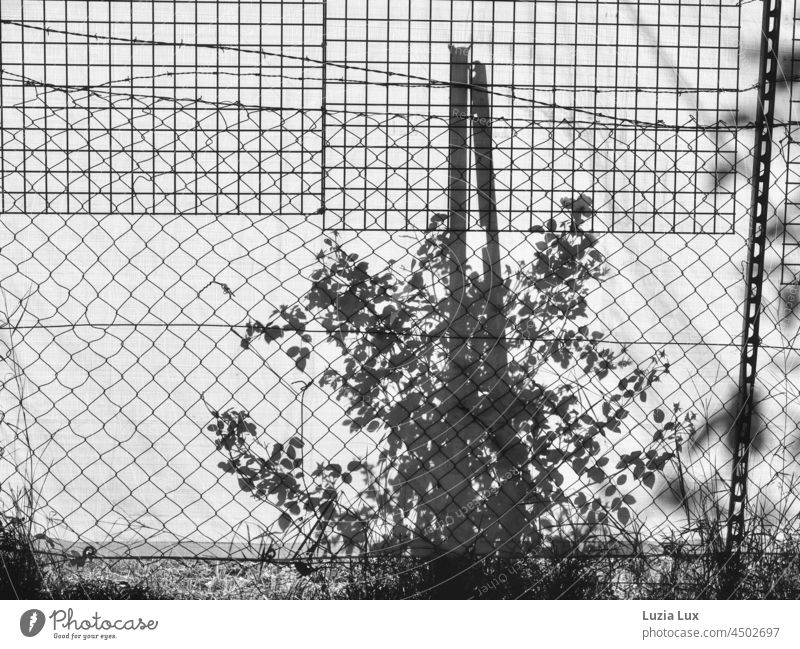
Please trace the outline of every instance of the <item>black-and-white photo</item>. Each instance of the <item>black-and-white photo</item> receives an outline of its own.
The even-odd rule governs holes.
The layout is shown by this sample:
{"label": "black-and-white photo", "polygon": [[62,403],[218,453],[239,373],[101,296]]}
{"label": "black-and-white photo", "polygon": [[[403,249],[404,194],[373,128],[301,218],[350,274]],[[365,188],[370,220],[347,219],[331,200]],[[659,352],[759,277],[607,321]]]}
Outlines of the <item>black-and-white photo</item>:
{"label": "black-and-white photo", "polygon": [[[0,596],[10,600],[288,600],[659,600],[636,613],[639,626],[702,622],[698,608],[670,607],[669,600],[792,600],[800,598],[800,89],[800,32],[793,2],[759,0],[3,0],[0,10]],[[13,637],[119,629],[109,613],[37,607],[13,618]],[[148,618],[136,611],[130,626],[147,632]]]}

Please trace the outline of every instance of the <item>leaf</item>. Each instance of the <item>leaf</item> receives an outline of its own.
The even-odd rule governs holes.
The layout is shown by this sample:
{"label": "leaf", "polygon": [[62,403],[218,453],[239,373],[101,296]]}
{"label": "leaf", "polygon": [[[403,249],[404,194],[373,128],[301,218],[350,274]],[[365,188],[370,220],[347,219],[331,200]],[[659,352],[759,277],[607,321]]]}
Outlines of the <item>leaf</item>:
{"label": "leaf", "polygon": [[281,531],[285,531],[290,525],[292,520],[290,516],[284,511],[279,517],[277,521],[279,527]]}
{"label": "leaf", "polygon": [[350,484],[352,481],[352,477],[350,473],[343,473],[341,476],[342,481],[346,483],[346,484]]}
{"label": "leaf", "polygon": [[656,423],[659,424],[663,422],[665,418],[665,414],[663,410],[660,408],[656,408],[653,412],[653,418]]}
{"label": "leaf", "polygon": [[617,513],[618,518],[621,523],[625,525],[629,522],[631,518],[630,511],[624,507],[620,507]]}
{"label": "leaf", "polygon": [[606,475],[604,470],[596,466],[589,469],[586,473],[587,477],[591,480],[595,482],[601,482],[606,479]]}
{"label": "leaf", "polygon": [[353,460],[347,464],[347,468],[348,472],[353,472],[361,468],[362,464],[361,462],[357,460]]}
{"label": "leaf", "polygon": [[284,336],[284,330],[280,327],[269,325],[263,328],[263,334],[266,342],[271,342],[280,338]]}
{"label": "leaf", "polygon": [[589,458],[579,458],[572,461],[573,470],[579,475],[583,473],[585,468],[589,461]]}
{"label": "leaf", "polygon": [[306,348],[302,348],[299,352],[299,356],[295,360],[295,365],[300,371],[304,371],[307,364],[308,357],[310,356],[310,351]]}
{"label": "leaf", "polygon": [[646,472],[642,477],[642,481],[645,486],[649,488],[653,488],[655,481],[655,475],[651,472]]}

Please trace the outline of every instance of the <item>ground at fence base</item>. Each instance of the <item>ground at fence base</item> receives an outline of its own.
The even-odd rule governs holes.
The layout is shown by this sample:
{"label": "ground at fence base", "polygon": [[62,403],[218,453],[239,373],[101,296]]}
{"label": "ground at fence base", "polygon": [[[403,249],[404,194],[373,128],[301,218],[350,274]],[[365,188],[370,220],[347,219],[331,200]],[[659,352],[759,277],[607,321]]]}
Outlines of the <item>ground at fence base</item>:
{"label": "ground at fence base", "polygon": [[[158,560],[91,560],[81,567],[35,555],[4,550],[0,567],[0,598],[9,599],[413,599],[713,599],[721,597],[723,582],[717,559],[710,555],[619,558],[609,557],[526,558],[458,565],[446,561],[439,565],[405,559],[375,558],[315,566],[311,573],[303,575],[294,566],[237,562]],[[746,556],[743,580],[732,596],[738,599],[800,599],[800,562],[798,553]]]}

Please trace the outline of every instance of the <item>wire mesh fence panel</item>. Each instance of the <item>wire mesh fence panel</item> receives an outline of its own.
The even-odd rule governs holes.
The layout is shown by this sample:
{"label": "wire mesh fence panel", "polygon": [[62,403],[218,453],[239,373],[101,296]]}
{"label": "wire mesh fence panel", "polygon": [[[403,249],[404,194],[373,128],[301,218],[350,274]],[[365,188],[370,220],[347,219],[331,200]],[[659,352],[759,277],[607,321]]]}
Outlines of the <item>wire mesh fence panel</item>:
{"label": "wire mesh fence panel", "polygon": [[[105,555],[310,560],[372,554],[485,556],[558,555],[599,557],[723,551],[737,411],[751,200],[761,6],[754,2],[505,2],[453,0],[165,3],[21,0],[2,5],[0,288],[3,296],[2,481],[6,503],[32,507],[54,549]],[[777,548],[795,520],[794,351],[796,294],[792,283],[793,120],[787,110],[793,57],[783,57],[778,91],[756,413],[749,471],[749,548]]]}

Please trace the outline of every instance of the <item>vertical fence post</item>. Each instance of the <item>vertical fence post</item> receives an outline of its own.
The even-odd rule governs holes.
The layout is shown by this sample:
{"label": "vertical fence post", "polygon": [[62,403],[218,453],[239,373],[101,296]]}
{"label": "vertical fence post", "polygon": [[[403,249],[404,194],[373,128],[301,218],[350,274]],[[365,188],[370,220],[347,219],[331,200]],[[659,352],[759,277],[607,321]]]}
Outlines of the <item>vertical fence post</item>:
{"label": "vertical fence post", "polygon": [[487,88],[487,77],[485,64],[475,61],[473,68],[471,94],[473,140],[475,152],[475,161],[477,194],[481,225],[487,234],[487,246],[484,252],[485,272],[492,275],[493,280],[497,279],[502,282],[496,201],[495,195],[491,111]]}
{"label": "vertical fence post", "polygon": [[473,142],[475,158],[477,197],[481,226],[485,231],[487,240],[482,252],[484,267],[484,289],[486,348],[486,362],[488,371],[494,375],[487,378],[491,385],[490,399],[499,398],[498,389],[507,365],[507,352],[505,342],[505,324],[503,316],[503,283],[494,180],[493,149],[489,98],[486,90],[487,80],[485,65],[479,62],[474,62],[471,92]]}
{"label": "vertical fence post", "polygon": [[737,414],[734,422],[735,438],[733,446],[732,471],[725,551],[726,567],[721,596],[730,597],[736,588],[740,573],[740,551],[744,533],[749,450],[752,438],[757,355],[760,342],[759,332],[769,200],[770,168],[776,82],[781,0],[763,0],[762,31],[759,67],[758,94],[755,127],[751,214],[749,235],[742,339]]}
{"label": "vertical fence post", "polygon": [[[469,180],[468,102],[469,72],[467,47],[450,45],[449,126],[447,235],[448,257],[446,285],[446,297],[440,304],[448,324],[444,333],[448,367],[447,394],[438,405],[438,414],[447,425],[445,434],[438,433],[434,444],[446,444],[446,439],[457,434],[464,419],[459,404],[467,402],[471,388],[469,378],[472,355],[470,351],[470,330],[467,307],[467,240],[469,200],[468,184]],[[428,564],[435,583],[428,593],[435,599],[456,597],[460,589],[458,576],[465,570],[464,557],[460,552],[444,552],[439,554]]]}
{"label": "vertical fence post", "polygon": [[466,306],[466,288],[468,193],[469,170],[468,165],[468,97],[469,79],[468,48],[450,45],[449,153],[448,208],[447,225],[450,263],[448,268],[446,311],[450,317],[449,339],[448,346],[450,369],[449,390],[456,399],[464,395],[464,391],[468,389],[469,383],[465,378],[470,360],[468,340],[469,335]]}
{"label": "vertical fence post", "polygon": [[527,458],[527,453],[508,424],[506,414],[514,398],[514,393],[508,384],[508,354],[506,337],[505,302],[506,296],[501,263],[501,254],[495,190],[495,171],[493,161],[492,120],[486,68],[484,63],[474,62],[470,91],[472,114],[472,129],[478,205],[481,226],[486,233],[486,243],[482,250],[483,266],[483,292],[480,309],[485,320],[482,339],[478,343],[481,364],[479,380],[489,406],[484,415],[484,423],[488,426],[499,453],[508,463],[507,470],[517,468]]}

